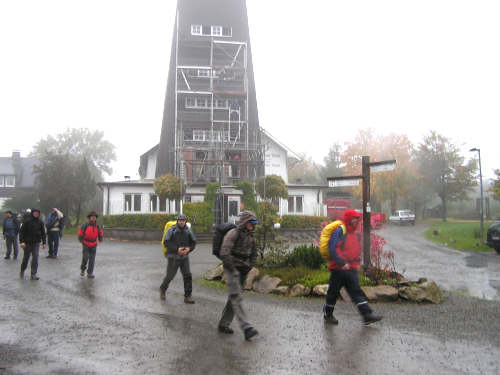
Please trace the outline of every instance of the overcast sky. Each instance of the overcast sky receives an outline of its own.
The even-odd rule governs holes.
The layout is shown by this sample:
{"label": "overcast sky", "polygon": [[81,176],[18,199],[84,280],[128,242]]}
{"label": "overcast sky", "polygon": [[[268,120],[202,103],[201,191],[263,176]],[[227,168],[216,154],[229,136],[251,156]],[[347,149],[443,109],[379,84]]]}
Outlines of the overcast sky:
{"label": "overcast sky", "polygon": [[[247,0],[260,125],[297,153],[305,153],[321,163],[332,143],[352,140],[359,129],[372,128],[377,134],[406,133],[416,144],[433,129],[450,138],[470,157],[469,148],[480,147],[484,176],[493,177],[493,168],[500,168],[500,1],[423,0],[413,1]],[[26,155],[40,138],[59,133],[72,126],[103,130],[106,138],[116,146],[118,159],[113,165],[114,173],[107,180],[122,179],[124,175],[138,177],[139,156],[159,142],[176,4],[175,0],[0,0],[0,156],[9,156],[14,148]]]}

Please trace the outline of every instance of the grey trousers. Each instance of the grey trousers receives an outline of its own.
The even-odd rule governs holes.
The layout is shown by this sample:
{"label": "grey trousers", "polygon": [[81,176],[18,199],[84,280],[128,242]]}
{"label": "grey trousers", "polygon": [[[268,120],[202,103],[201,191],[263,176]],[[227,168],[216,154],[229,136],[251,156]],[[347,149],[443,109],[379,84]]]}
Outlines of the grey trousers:
{"label": "grey trousers", "polygon": [[184,287],[184,293],[185,297],[191,296],[192,292],[192,275],[190,269],[189,257],[188,255],[181,257],[173,256],[175,257],[168,257],[168,262],[167,266],[166,275],[160,287],[165,292],[168,288],[170,283],[176,275],[178,269],[180,268],[183,277]]}
{"label": "grey trousers", "polygon": [[5,239],[6,241],[6,249],[7,247],[6,257],[10,258],[11,253],[13,247],[13,257],[16,258],[18,257],[18,252],[19,252],[18,248],[18,244],[17,235],[13,236],[14,237],[6,235]]}
{"label": "grey trousers", "polygon": [[[82,256],[81,271],[84,272],[87,268],[87,274],[93,274],[95,262],[96,254],[96,250],[97,246],[90,247],[83,244],[82,245]],[[88,270],[87,267],[87,263],[88,265]]]}
{"label": "grey trousers", "polygon": [[225,268],[224,271],[227,281],[228,299],[223,311],[222,316],[219,322],[219,326],[225,327],[229,327],[235,314],[240,326],[243,331],[253,326],[248,322],[246,314],[242,306],[242,298],[243,288],[246,280],[247,274],[239,271],[235,269],[231,271]]}
{"label": "grey trousers", "polygon": [[37,275],[38,263],[39,251],[40,243],[34,243],[32,244],[26,244],[26,246],[24,249],[24,254],[23,259],[21,265],[21,270],[23,273],[26,269],[31,255],[31,275]]}

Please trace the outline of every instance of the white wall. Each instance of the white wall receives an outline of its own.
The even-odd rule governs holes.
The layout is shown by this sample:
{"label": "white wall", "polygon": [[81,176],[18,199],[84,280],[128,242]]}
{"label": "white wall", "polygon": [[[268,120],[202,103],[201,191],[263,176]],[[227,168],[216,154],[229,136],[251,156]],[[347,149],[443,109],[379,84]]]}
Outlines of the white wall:
{"label": "white wall", "polygon": [[157,156],[157,152],[153,152],[149,154],[148,159],[147,169],[146,174],[146,178],[149,179],[155,179],[156,170]]}
{"label": "white wall", "polygon": [[297,187],[288,187],[288,191],[289,197],[294,196],[303,196],[303,212],[288,212],[288,200],[283,200],[283,207],[282,214],[297,215],[320,216],[324,215],[325,210],[323,202],[323,195],[321,190],[319,193],[319,203],[318,200],[318,188],[313,188]]}
{"label": "white wall", "polygon": [[286,184],[288,183],[287,162],[287,152],[283,148],[279,146],[273,141],[267,137],[263,135],[263,141],[265,145],[265,175],[269,175],[274,174],[282,177]]}

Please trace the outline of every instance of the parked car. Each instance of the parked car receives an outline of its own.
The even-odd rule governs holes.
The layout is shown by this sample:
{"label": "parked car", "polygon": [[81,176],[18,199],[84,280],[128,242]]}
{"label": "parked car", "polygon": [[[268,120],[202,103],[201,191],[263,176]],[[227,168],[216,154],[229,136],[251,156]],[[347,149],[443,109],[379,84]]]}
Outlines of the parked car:
{"label": "parked car", "polygon": [[500,254],[500,221],[494,221],[490,226],[487,231],[487,241],[486,243],[488,247],[494,248],[497,253]]}
{"label": "parked car", "polygon": [[389,217],[389,222],[393,224],[403,225],[405,224],[409,224],[414,225],[415,223],[415,214],[413,214],[411,210],[406,209],[404,210],[395,210],[394,214]]}

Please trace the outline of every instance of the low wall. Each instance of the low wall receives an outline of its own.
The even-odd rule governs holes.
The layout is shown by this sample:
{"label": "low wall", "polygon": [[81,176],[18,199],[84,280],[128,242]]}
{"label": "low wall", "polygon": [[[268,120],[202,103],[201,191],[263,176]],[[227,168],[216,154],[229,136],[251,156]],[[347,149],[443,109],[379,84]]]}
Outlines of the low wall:
{"label": "low wall", "polygon": [[[162,230],[158,229],[128,228],[104,228],[104,237],[108,239],[113,239],[127,241],[161,241],[162,235]],[[307,242],[319,239],[318,229],[296,229],[282,228],[276,230],[276,233],[285,240],[292,242]],[[212,235],[210,232],[206,233],[197,233],[195,232],[198,242],[203,243],[208,243],[212,241]]]}

